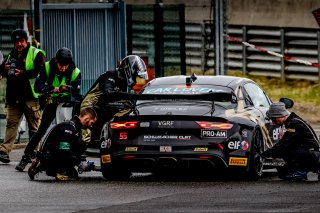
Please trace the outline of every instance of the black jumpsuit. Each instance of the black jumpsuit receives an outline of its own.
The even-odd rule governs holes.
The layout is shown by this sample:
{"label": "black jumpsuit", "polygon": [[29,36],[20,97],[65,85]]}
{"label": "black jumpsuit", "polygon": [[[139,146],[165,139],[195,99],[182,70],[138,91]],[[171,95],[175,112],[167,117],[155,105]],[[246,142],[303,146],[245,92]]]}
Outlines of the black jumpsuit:
{"label": "black jumpsuit", "polygon": [[284,124],[286,131],[280,141],[271,148],[265,151],[262,155],[265,157],[270,157],[283,158],[287,165],[288,166],[292,167],[292,169],[299,169],[317,171],[319,168],[319,159],[320,155],[319,150],[319,142],[317,137],[312,127],[296,114],[292,112],[286,120]]}

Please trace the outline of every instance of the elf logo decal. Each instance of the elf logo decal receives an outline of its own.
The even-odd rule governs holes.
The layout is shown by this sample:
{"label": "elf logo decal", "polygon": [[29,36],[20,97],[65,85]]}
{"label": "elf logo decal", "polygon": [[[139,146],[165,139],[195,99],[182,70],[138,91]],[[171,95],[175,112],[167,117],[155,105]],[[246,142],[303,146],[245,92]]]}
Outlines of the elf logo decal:
{"label": "elf logo decal", "polygon": [[201,137],[208,138],[227,138],[227,133],[226,131],[216,130],[206,130],[202,129],[201,132]]}
{"label": "elf logo decal", "polygon": [[247,150],[249,146],[248,142],[244,141],[240,142],[242,141],[230,141],[228,144],[228,148],[234,150],[236,150],[241,149],[245,151]]}

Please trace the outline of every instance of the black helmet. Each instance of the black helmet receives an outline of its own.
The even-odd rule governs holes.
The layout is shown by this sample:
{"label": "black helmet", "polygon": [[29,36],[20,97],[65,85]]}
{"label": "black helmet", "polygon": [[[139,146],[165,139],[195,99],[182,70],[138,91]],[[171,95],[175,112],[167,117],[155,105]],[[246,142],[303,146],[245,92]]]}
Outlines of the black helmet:
{"label": "black helmet", "polygon": [[26,31],[22,29],[17,29],[13,31],[11,35],[11,39],[14,44],[17,40],[22,39],[28,40],[28,36]]}
{"label": "black helmet", "polygon": [[129,87],[133,87],[136,83],[136,78],[139,77],[143,79],[148,80],[148,75],[144,61],[138,56],[134,55],[130,55],[128,56],[127,56],[121,60],[119,69],[120,73],[121,71],[125,73],[124,74],[127,80],[127,83]]}
{"label": "black helmet", "polygon": [[71,64],[71,63],[73,60],[73,56],[71,50],[65,47],[64,47],[60,49],[56,52],[56,56],[55,57],[57,61],[60,65],[67,65]]}

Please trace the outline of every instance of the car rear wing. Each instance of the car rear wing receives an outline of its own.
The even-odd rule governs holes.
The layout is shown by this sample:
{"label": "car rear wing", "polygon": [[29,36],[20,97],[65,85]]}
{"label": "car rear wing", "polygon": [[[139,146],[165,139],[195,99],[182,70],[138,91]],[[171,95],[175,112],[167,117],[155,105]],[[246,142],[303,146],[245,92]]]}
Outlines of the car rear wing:
{"label": "car rear wing", "polygon": [[230,101],[234,102],[236,98],[232,93],[214,92],[210,93],[194,94],[134,94],[119,92],[112,92],[113,96],[112,98],[114,101],[125,100],[178,100],[176,99],[183,100],[198,100],[209,101],[226,102]]}

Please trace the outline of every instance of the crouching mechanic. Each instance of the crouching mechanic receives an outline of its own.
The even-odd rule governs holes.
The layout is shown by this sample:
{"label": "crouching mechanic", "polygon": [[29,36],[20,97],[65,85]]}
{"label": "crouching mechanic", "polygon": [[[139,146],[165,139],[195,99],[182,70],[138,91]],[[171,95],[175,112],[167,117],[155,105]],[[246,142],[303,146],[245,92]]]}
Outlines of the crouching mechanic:
{"label": "crouching mechanic", "polygon": [[280,178],[286,180],[307,180],[307,172],[312,171],[318,173],[320,166],[320,162],[319,141],[312,127],[301,118],[293,112],[287,111],[283,102],[277,102],[272,104],[267,112],[267,116],[272,120],[272,122],[278,125],[284,125],[285,129],[285,133],[278,143],[261,154],[262,157],[267,157],[282,158],[285,162],[284,167],[278,169],[279,175]]}
{"label": "crouching mechanic", "polygon": [[59,124],[53,127],[45,138],[36,158],[34,159],[28,171],[28,174],[31,180],[34,180],[36,174],[44,170],[48,176],[52,176],[59,180],[78,179],[78,173],[75,168],[75,166],[79,165],[81,161],[81,156],[84,152],[86,148],[86,143],[82,141],[81,129],[85,129],[90,128],[96,122],[97,118],[97,114],[93,108],[86,108],[81,110],[79,116],[74,116],[70,121],[66,121]]}

